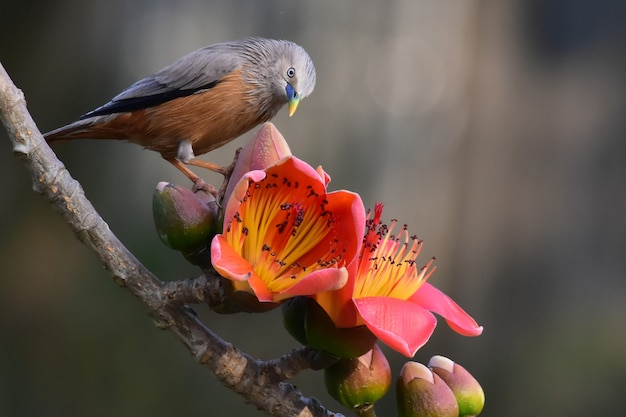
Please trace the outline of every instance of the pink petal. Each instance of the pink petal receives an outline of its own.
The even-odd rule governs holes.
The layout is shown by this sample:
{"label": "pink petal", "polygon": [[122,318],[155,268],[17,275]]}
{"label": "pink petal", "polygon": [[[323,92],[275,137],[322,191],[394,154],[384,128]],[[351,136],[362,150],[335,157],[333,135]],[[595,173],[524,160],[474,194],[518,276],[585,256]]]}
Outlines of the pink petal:
{"label": "pink petal", "polygon": [[348,265],[360,252],[362,241],[365,231],[366,210],[359,195],[355,193],[347,191],[336,191],[328,194],[327,199],[330,203],[325,207],[334,214],[336,218],[335,225],[336,234],[342,238],[345,244],[344,260]]}
{"label": "pink petal", "polygon": [[228,201],[236,185],[246,172],[265,169],[276,163],[281,159],[292,154],[287,143],[282,135],[271,122],[266,122],[250,140],[245,144],[240,153],[230,178],[228,186],[224,196],[224,201]]}
{"label": "pink petal", "polygon": [[229,279],[237,281],[246,281],[252,276],[252,266],[243,258],[230,246],[222,235],[216,235],[211,242],[211,260],[214,268],[219,274]]}
{"label": "pink petal", "polygon": [[246,194],[250,181],[258,182],[259,181],[266,177],[266,172],[259,170],[254,170],[246,173],[230,192],[224,211],[224,230],[233,218]]}
{"label": "pink petal", "polygon": [[286,290],[280,295],[286,295],[290,297],[303,295],[312,295],[326,291],[333,291],[341,288],[347,283],[348,275],[346,268],[329,268],[321,269],[306,275],[302,279]]}
{"label": "pink petal", "polygon": [[436,319],[429,311],[413,303],[398,299],[386,297],[366,297],[353,300],[357,309],[368,328],[384,343],[406,356],[411,357],[428,341],[433,332],[436,325]]}
{"label": "pink petal", "polygon": [[271,122],[265,122],[255,135],[243,148],[240,153],[232,175],[241,172],[240,178],[246,171],[257,170],[263,170],[277,163],[282,159],[292,154],[286,141],[282,135]]}
{"label": "pink petal", "polygon": [[329,185],[328,184],[331,180],[329,174],[324,171],[321,165],[317,167],[316,170],[321,179],[323,180],[325,185]]}
{"label": "pink petal", "polygon": [[445,294],[427,282],[426,281],[419,289],[409,300],[445,318],[449,326],[458,333],[465,336],[477,336],[481,334],[483,330],[483,326],[478,326],[474,319],[449,297]]}

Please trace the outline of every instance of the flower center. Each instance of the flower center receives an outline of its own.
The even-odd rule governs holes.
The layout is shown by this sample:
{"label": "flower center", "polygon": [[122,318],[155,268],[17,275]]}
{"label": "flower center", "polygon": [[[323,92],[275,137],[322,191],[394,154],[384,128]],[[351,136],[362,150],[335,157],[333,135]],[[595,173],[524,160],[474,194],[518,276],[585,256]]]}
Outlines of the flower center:
{"label": "flower center", "polygon": [[275,174],[270,174],[260,182],[251,182],[246,195],[232,221],[227,228],[225,237],[234,248],[241,248],[241,256],[248,261],[270,290],[274,292],[280,292],[290,287],[305,275],[318,269],[343,262],[343,253],[336,248],[338,240],[333,236],[335,233],[333,213],[327,210],[325,196],[316,191],[312,185],[304,186],[297,181],[292,181],[285,177],[281,179]]}
{"label": "flower center", "polygon": [[418,269],[415,261],[421,250],[423,242],[415,236],[410,237],[405,224],[397,237],[391,234],[397,222],[393,219],[390,227],[380,223],[380,217],[382,213],[382,205],[376,205],[374,218],[367,220],[366,231],[360,256],[354,289],[353,299],[374,296],[390,297],[405,300],[412,296],[431,275],[435,269],[432,265],[434,261],[434,257],[423,267]]}

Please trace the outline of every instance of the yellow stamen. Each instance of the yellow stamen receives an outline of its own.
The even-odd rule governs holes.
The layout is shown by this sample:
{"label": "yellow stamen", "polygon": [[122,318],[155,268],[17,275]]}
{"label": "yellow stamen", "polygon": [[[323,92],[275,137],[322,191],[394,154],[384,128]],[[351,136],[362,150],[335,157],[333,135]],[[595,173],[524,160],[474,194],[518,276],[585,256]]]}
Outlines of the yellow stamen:
{"label": "yellow stamen", "polygon": [[422,242],[414,236],[410,236],[405,225],[397,238],[391,234],[396,223],[395,219],[389,228],[384,225],[379,225],[377,216],[373,221],[368,221],[368,228],[358,269],[354,290],[353,297],[358,298],[373,296],[380,296],[396,298],[406,300],[417,291],[424,281],[428,279],[434,270],[432,267],[433,259],[424,267],[418,270],[415,261],[422,248]]}

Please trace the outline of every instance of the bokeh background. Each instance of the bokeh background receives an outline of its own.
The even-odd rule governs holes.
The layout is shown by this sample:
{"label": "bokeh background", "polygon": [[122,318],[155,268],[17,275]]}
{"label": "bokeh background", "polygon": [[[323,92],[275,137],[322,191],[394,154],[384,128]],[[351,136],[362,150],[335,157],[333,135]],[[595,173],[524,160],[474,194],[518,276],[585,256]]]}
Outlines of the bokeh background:
{"label": "bokeh background", "polygon": [[[386,219],[397,218],[425,241],[422,262],[436,255],[438,268],[431,282],[451,295],[486,328],[481,338],[463,338],[441,323],[431,341],[414,359],[426,363],[432,354],[445,354],[465,366],[481,381],[488,396],[484,416],[560,416],[621,415],[626,405],[626,101],[626,3],[618,1],[546,0],[515,1],[353,0],[308,2],[241,0],[206,1],[72,0],[0,0],[0,61],[26,96],[30,111],[43,132],[60,126],[103,103],[136,80],[155,71],[188,52],[206,44],[254,35],[295,40],[307,49],[317,66],[318,86],[291,120],[283,110],[274,122],[288,140],[294,153],[313,165],[322,164],[332,177],[331,188],[358,191],[368,206],[384,201]],[[208,416],[262,414],[216,382],[169,333],[158,331],[136,301],[116,285],[43,198],[33,193],[26,170],[13,155],[4,131],[0,135],[0,162],[3,178],[0,197],[0,416]],[[158,276],[166,280],[197,276],[198,271],[159,241],[152,224],[151,197],[156,182],[164,180],[186,184],[186,180],[156,154],[125,143],[85,141],[60,145],[55,150],[115,233]],[[220,316],[199,305],[197,311],[211,328],[257,358],[270,359],[296,346],[281,327],[279,314]],[[332,410],[348,413],[324,392],[321,374],[309,371],[294,379],[305,394],[319,397]],[[243,138],[207,156],[213,162],[228,163]],[[392,393],[380,403],[379,415],[395,415]],[[389,351],[396,374],[406,359]],[[206,174],[207,179],[218,184],[219,178]]]}

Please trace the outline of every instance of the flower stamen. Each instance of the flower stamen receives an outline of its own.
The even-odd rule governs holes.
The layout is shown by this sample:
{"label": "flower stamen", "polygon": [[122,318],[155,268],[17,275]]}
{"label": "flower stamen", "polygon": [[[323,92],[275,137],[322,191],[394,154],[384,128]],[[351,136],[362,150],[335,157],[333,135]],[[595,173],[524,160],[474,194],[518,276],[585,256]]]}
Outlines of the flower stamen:
{"label": "flower stamen", "polygon": [[423,241],[418,239],[415,235],[409,235],[408,228],[405,223],[397,236],[392,234],[398,220],[392,219],[390,227],[380,222],[382,211],[382,205],[376,204],[373,219],[369,215],[366,224],[366,230],[354,288],[353,297],[358,298],[374,296],[390,297],[405,300],[417,291],[424,281],[428,279],[434,271],[434,257],[425,266],[418,270],[415,261],[423,246]]}

